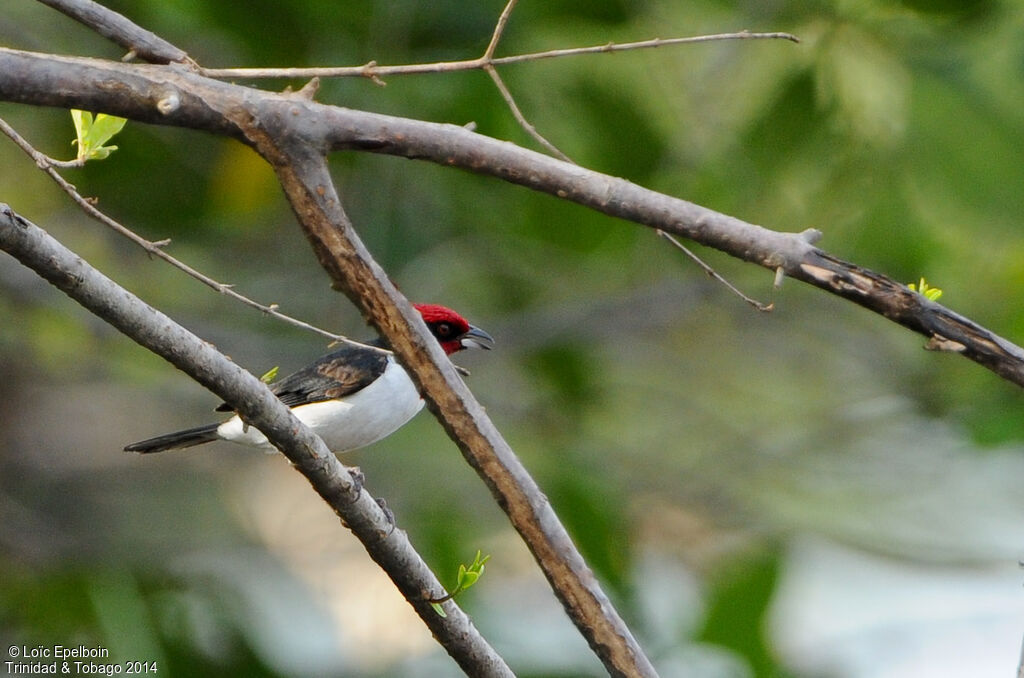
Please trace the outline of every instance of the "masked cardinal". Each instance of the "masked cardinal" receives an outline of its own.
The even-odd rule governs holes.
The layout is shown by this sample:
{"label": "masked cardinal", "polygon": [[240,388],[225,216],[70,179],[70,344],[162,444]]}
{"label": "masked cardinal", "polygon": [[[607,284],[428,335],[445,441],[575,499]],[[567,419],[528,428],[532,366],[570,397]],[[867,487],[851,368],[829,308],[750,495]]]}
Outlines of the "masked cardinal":
{"label": "masked cardinal", "polygon": [[[385,343],[378,339],[366,345],[348,343],[320,358],[307,367],[271,384],[271,391],[307,426],[321,438],[332,452],[340,453],[363,447],[388,436],[406,423],[423,407],[424,403],[408,374],[390,353],[379,350]],[[270,451],[275,449],[255,427],[247,425],[236,415],[224,422],[170,433],[127,445],[124,450],[142,453],[151,453],[194,446],[218,440],[225,440]],[[488,333],[471,325],[457,312],[439,305],[415,304],[430,331],[448,355],[470,348],[490,349],[494,341]],[[217,411],[230,411],[230,407],[223,403]]]}

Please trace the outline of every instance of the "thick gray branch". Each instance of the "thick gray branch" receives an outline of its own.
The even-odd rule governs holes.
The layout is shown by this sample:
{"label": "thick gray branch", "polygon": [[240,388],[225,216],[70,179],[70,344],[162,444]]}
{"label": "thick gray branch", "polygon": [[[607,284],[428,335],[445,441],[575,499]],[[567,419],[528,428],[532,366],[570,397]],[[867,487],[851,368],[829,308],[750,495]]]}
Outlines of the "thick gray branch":
{"label": "thick gray branch", "polygon": [[[958,352],[1019,386],[1024,386],[1024,349],[940,305],[925,300],[895,280],[844,261],[814,247],[807,237],[762,228],[680,199],[648,190],[625,180],[604,175],[455,126],[418,121],[318,104],[294,95],[281,95],[211,80],[175,67],[161,67],[46,55],[0,48],[0,100],[107,112],[142,121],[205,130],[246,140],[239,125],[226,119],[223,111],[236,111],[235,120],[258,115],[286,122],[290,135],[301,137],[312,149],[354,149],[422,159],[496,177],[584,205],[601,212],[692,239],[743,260],[772,269],[782,268],[787,275],[859,304],[929,338],[930,347]],[[160,103],[177,102],[172,111]]]}
{"label": "thick gray branch", "polygon": [[260,380],[239,367],[208,344],[110,280],[36,226],[14,213],[6,204],[0,203],[0,247],[72,298],[141,345],[158,354],[232,405],[245,419],[260,430],[282,451],[361,541],[373,559],[380,564],[441,643],[467,674],[475,676],[513,676],[509,668],[485,641],[462,610],[451,602],[445,603],[447,618],[438,616],[427,600],[441,595],[443,588],[400,530],[394,527],[375,500],[356,485],[348,471],[314,434],[302,425]]}

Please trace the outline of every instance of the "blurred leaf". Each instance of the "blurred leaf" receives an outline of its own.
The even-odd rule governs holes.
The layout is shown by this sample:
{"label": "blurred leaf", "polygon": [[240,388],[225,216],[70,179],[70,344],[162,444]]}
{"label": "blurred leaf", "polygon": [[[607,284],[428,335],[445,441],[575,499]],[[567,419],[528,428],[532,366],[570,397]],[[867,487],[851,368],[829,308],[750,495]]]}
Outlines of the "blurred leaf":
{"label": "blurred leaf", "polygon": [[103,631],[104,637],[103,646],[109,648],[114,658],[121,661],[138,661],[155,662],[158,668],[167,664],[148,604],[131,574],[126,571],[107,570],[94,573],[88,586],[88,593],[98,625]]}
{"label": "blurred leaf", "polygon": [[937,15],[947,15],[956,19],[974,22],[988,19],[999,10],[1000,3],[994,0],[901,0],[901,4],[919,12]]}
{"label": "blurred leaf", "polygon": [[552,408],[551,419],[560,427],[578,417],[581,410],[597,401],[601,397],[600,380],[596,373],[598,360],[579,344],[560,343],[547,345],[530,354],[526,363],[537,380],[540,393],[547,393],[544,408]]}
{"label": "blurred leaf", "polygon": [[745,658],[750,664],[755,676],[763,678],[777,678],[784,674],[772,654],[766,634],[766,617],[779,574],[780,559],[778,550],[773,550],[750,556],[744,560],[730,562],[713,575],[707,605],[708,612],[703,628],[697,639],[732,649]]}
{"label": "blurred leaf", "polygon": [[[623,491],[613,479],[597,473],[597,469],[573,468],[573,456],[560,454],[553,448],[548,452],[558,455],[551,463],[562,465],[562,473],[547,479],[542,483],[557,513],[565,524],[588,564],[607,585],[620,596],[629,597],[629,573],[633,558],[630,520],[622,506]],[[575,463],[582,463],[581,459],[576,456]]]}
{"label": "blurred leaf", "polygon": [[908,69],[892,50],[864,31],[852,25],[840,25],[831,35],[824,39],[818,63],[817,82],[819,103],[830,109],[839,121],[865,143],[883,146],[892,144],[903,138],[907,125],[911,79]]}
{"label": "blurred leaf", "polygon": [[659,168],[666,149],[664,139],[653,126],[652,116],[644,99],[637,99],[638,93],[630,80],[622,82],[612,77],[603,76],[599,69],[595,74],[582,77],[558,95],[563,98],[577,135],[582,138],[572,146],[583,148],[579,161],[586,166],[611,175],[624,177],[641,184],[650,183],[652,176]]}
{"label": "blurred leaf", "polygon": [[275,228],[276,224],[256,217],[262,213],[272,209],[281,201],[280,191],[272,169],[261,157],[248,147],[241,144],[226,144],[219,148],[219,156],[214,159],[214,166],[210,168],[211,180],[207,190],[211,218],[217,221],[218,226],[235,231],[241,235],[250,237],[257,227]]}
{"label": "blurred leaf", "polygon": [[88,368],[90,363],[82,357],[95,355],[94,351],[95,341],[85,324],[76,316],[72,316],[50,307],[34,307],[27,310],[23,321],[27,327],[35,360],[48,369],[57,372]]}
{"label": "blurred leaf", "polygon": [[72,638],[80,639],[81,643],[100,645],[101,634],[95,627],[91,604],[88,595],[87,572],[80,571],[44,572],[16,569],[9,566],[3,567],[4,585],[0,589],[0,617],[7,628],[19,628],[23,636],[19,639],[27,644],[57,642],[68,644]]}
{"label": "blurred leaf", "polygon": [[443,618],[448,617],[442,606],[443,602],[455,598],[476,584],[485,571],[485,563],[490,559],[490,555],[483,556],[481,551],[477,550],[473,562],[468,566],[462,563],[459,564],[455,586],[438,602],[431,602],[431,605],[437,614]]}

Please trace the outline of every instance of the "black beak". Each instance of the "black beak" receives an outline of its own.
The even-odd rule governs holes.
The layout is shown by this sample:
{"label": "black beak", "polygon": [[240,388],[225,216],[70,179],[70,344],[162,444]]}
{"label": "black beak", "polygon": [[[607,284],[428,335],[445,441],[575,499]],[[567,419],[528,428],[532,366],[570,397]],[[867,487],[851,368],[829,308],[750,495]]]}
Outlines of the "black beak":
{"label": "black beak", "polygon": [[471,325],[469,330],[459,338],[459,342],[463,348],[478,348],[486,350],[490,350],[495,342],[493,338],[485,331],[481,329]]}

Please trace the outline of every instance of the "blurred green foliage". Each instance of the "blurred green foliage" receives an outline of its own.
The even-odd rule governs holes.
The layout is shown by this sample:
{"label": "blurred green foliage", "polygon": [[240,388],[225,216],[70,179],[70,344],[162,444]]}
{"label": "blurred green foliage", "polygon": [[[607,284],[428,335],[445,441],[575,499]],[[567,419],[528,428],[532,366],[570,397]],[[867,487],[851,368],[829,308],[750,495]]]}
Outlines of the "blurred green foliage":
{"label": "blurred green foliage", "polygon": [[[702,576],[704,617],[672,641],[722,647],[752,676],[786,671],[765,625],[788,538],[816,534],[914,558],[936,551],[930,535],[908,540],[893,517],[862,527],[874,509],[903,502],[946,443],[967,457],[961,476],[980,476],[987,457],[1024,438],[1020,391],[967,361],[920,351],[923,340],[848,305],[787,281],[768,316],[754,314],[645,230],[548,197],[448,168],[350,152],[331,158],[339,190],[361,237],[410,298],[454,305],[499,339],[496,352],[466,358],[474,390],[541,484],[600,578],[643,639],[658,636],[637,564],[652,553]],[[1012,340],[1024,337],[1018,301],[1024,291],[1024,9],[1012,0],[756,2],[520,2],[498,54],[746,29],[790,31],[802,43],[740,41],[544,61],[501,69],[530,123],[579,163],[778,230],[822,229],[826,250],[908,282],[924,277],[946,291],[943,301]],[[123,443],[206,418],[215,400],[5,259],[0,260],[0,518],[0,636],[13,643],[88,643],[116,648],[125,658],[161,657],[172,675],[322,675],[452,675],[451,662],[407,648],[375,627],[375,659],[345,650],[335,664],[303,664],[280,650],[291,618],[266,602],[286,579],[322,587],[351,573],[306,574],[314,556],[347,540],[339,528],[285,549],[279,544],[322,507],[297,489],[281,461],[227,448],[142,459],[121,456]],[[364,331],[350,304],[329,289],[269,170],[253,152],[231,141],[128,122],[111,157],[66,175],[103,209],[150,239],[172,238],[171,253],[248,295],[316,324],[359,337]],[[523,676],[600,675],[600,668],[550,601],[538,605],[526,592],[545,588],[497,508],[428,415],[353,458],[438,573],[451,572],[476,548],[493,555],[486,578],[460,599]],[[475,57],[485,48],[502,2],[255,2],[122,0],[105,3],[188,51],[205,66],[285,66],[413,63]],[[111,276],[211,341],[257,375],[278,364],[285,375],[323,350],[323,341],[232,304],[89,222],[9,143],[0,142],[0,197]],[[319,101],[459,125],[532,147],[484,73],[473,73],[389,78],[383,88],[364,80],[324,81]],[[45,7],[25,0],[0,8],[0,45],[119,59],[118,48]],[[67,111],[0,104],[0,115],[53,157],[71,157],[73,131]],[[281,566],[249,587],[231,585],[245,557],[202,586],[181,571],[183,558],[211,562],[236,548],[254,548]],[[359,633],[380,606],[351,603],[316,627],[326,639]],[[716,268],[754,296],[770,295],[771,275],[701,250]],[[993,557],[968,539],[959,541],[963,560]],[[671,665],[673,648],[658,646],[655,663]],[[331,596],[310,592],[308,605],[329,607]],[[246,83],[276,90],[302,81]],[[545,637],[567,639],[545,655]]]}

